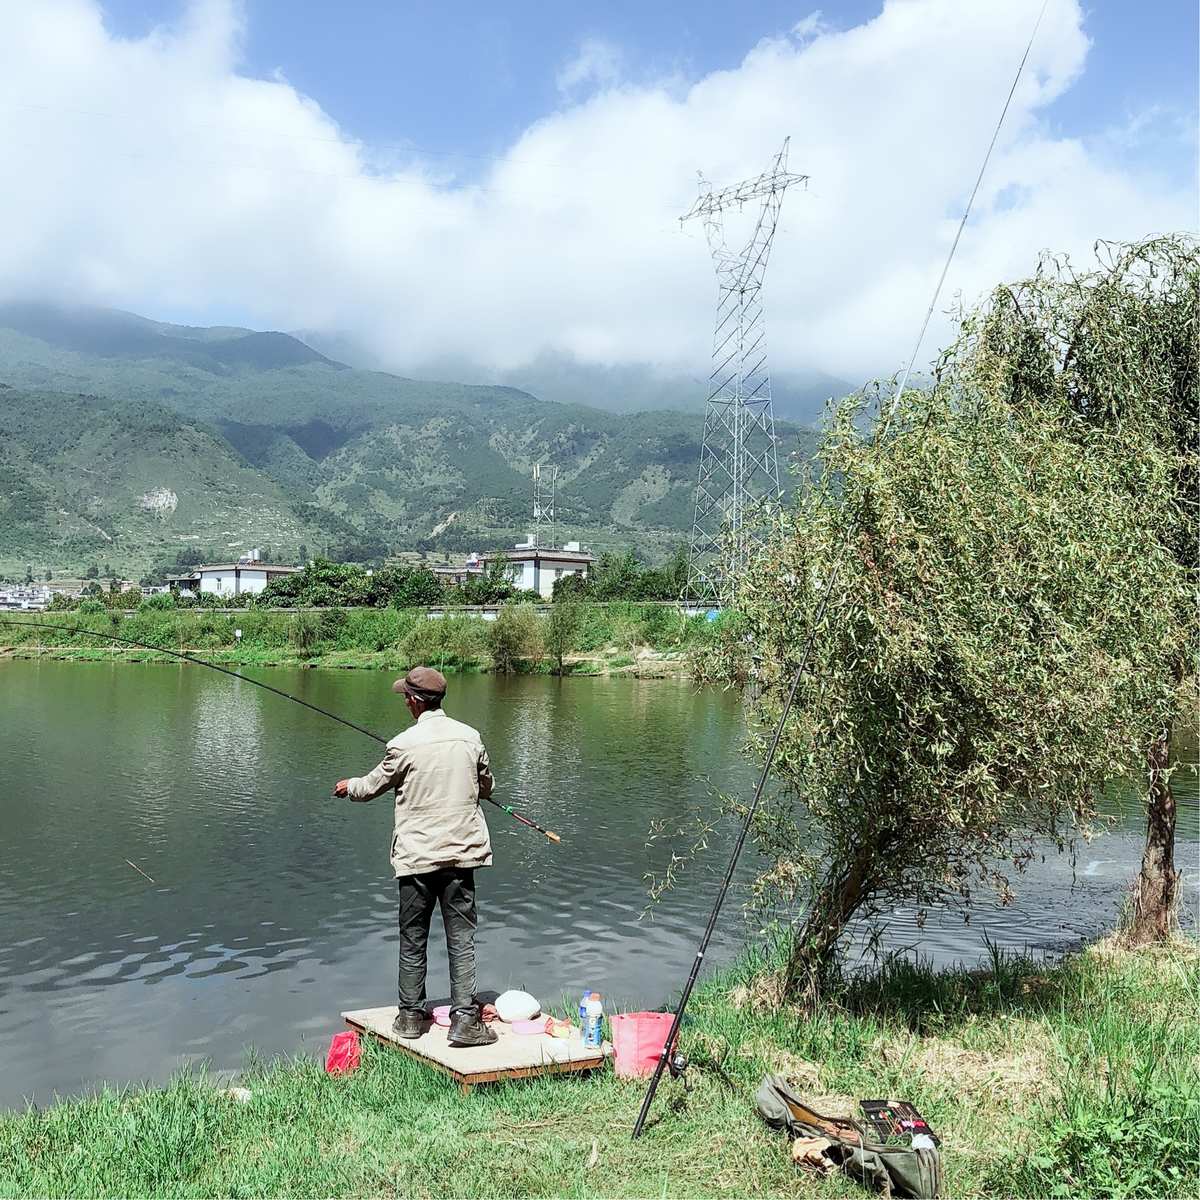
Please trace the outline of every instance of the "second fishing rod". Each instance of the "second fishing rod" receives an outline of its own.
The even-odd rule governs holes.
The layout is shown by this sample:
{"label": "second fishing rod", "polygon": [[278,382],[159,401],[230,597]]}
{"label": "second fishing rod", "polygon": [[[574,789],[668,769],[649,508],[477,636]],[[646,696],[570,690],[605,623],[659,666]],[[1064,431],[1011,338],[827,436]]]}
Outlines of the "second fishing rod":
{"label": "second fishing rod", "polygon": [[[356,731],[382,745],[387,745],[387,739],[373,731],[337,714],[274,686],[218,664],[183,651],[172,650],[108,632],[52,623],[0,617],[0,624],[51,630],[72,635],[78,634],[146,650],[210,669],[260,688],[293,702]],[[561,838],[557,833],[546,828],[509,806],[489,796],[481,797],[519,823],[542,834],[553,843],[561,843]]]}
{"label": "second fishing rod", "polygon": [[[632,1133],[633,1140],[641,1137],[660,1082],[672,1059],[683,1018],[760,803],[778,749],[805,676],[810,670],[815,640],[833,596],[851,546],[851,532],[847,529],[823,586],[821,599],[809,625],[803,648],[782,701],[774,732],[769,742],[757,784],[747,805],[737,838],[689,972],[677,1002],[673,1020],[641,1104]],[[910,357],[886,410],[881,410],[880,419],[872,435],[877,442],[883,440],[903,396],[942,289],[1043,18],[1049,0],[1043,0],[1006,97],[944,263]],[[821,697],[827,680],[815,680]]]}

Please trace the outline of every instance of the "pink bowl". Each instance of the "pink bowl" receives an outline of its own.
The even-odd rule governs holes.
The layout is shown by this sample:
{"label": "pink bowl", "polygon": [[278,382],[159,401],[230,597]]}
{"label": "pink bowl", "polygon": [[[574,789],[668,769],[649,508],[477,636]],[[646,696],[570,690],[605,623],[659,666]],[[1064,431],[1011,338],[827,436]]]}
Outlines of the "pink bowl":
{"label": "pink bowl", "polygon": [[447,1027],[451,1024],[450,1015],[450,1005],[436,1006],[432,1011],[432,1016],[433,1020],[438,1026]]}
{"label": "pink bowl", "polygon": [[518,1035],[537,1035],[546,1033],[547,1018],[543,1016],[535,1019],[513,1021],[511,1027],[514,1033]]}

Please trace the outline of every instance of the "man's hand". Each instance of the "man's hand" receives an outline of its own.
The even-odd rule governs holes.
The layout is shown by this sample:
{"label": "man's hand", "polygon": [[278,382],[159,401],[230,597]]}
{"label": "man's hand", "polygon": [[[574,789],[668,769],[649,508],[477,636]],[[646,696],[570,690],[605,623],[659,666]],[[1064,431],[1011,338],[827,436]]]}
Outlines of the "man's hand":
{"label": "man's hand", "polygon": [[346,778],[337,782],[334,788],[333,795],[344,798],[348,795],[348,788],[349,782]]}

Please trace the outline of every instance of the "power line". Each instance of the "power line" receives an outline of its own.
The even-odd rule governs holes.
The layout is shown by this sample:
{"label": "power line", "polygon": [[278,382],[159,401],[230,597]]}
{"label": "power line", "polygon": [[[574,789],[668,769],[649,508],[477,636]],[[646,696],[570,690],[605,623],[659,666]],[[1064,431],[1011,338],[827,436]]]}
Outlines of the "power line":
{"label": "power line", "polygon": [[[640,1136],[679,1031],[684,1011],[694,988],[710,941],[730,886],[785,728],[809,662],[816,635],[846,559],[850,538],[848,530],[836,556],[819,605],[812,620],[797,669],[793,676],[745,817],[674,1015],[673,1021],[641,1105],[632,1134],[635,1139]],[[934,308],[986,169],[1048,3],[1044,0],[981,165],[979,173],[931,301],[929,312]],[[899,389],[874,435],[877,440],[882,438],[896,409],[908,376],[907,369]],[[929,323],[928,313],[919,332],[909,366],[915,361]]]}
{"label": "power line", "polygon": [[1040,10],[1003,107],[948,253],[911,355],[900,379],[887,413],[887,421],[895,411],[904,392],[918,352],[926,334],[931,318],[980,186],[989,161],[1048,4],[1048,0],[1044,0]]}

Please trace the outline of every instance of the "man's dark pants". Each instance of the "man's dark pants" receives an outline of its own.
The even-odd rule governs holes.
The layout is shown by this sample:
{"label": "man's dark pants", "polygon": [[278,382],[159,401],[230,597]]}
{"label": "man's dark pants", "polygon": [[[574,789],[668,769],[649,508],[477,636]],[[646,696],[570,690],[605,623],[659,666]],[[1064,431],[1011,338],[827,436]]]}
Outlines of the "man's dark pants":
{"label": "man's dark pants", "polygon": [[451,990],[451,1017],[462,1010],[474,1016],[478,1013],[474,997],[476,982],[475,934],[477,926],[474,869],[448,867],[424,874],[399,877],[399,959],[398,988],[400,1009],[423,1011],[426,999],[427,949],[431,920],[435,904],[441,908],[449,958]]}

